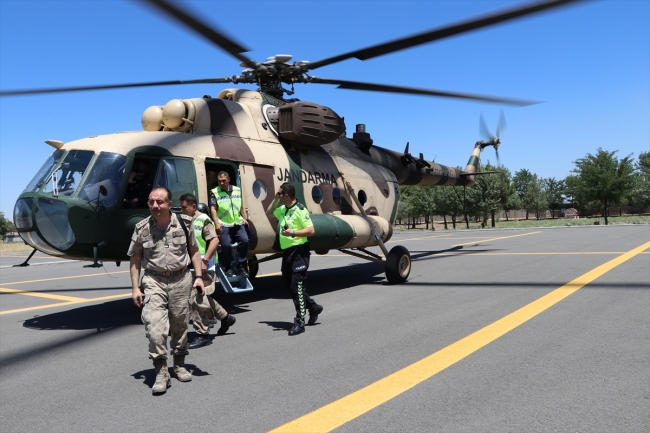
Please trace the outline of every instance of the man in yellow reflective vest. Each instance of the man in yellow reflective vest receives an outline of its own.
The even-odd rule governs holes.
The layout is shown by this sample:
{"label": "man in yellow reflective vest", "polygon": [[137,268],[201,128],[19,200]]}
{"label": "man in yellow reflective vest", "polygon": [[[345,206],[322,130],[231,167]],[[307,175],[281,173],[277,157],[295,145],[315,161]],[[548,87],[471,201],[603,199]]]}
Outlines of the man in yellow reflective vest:
{"label": "man in yellow reflective vest", "polygon": [[230,176],[226,171],[220,171],[217,176],[219,185],[211,191],[209,201],[211,215],[221,242],[221,251],[219,255],[219,263],[228,277],[233,276],[234,272],[231,266],[233,259],[232,248],[233,238],[238,244],[237,251],[238,253],[236,271],[245,278],[249,278],[247,264],[249,248],[249,240],[245,229],[248,224],[242,202],[241,188],[230,184]]}
{"label": "man in yellow reflective vest", "polygon": [[275,216],[278,220],[277,232],[283,255],[281,269],[286,288],[292,296],[296,312],[293,326],[289,331],[288,336],[297,335],[305,331],[305,320],[306,310],[310,315],[307,325],[315,325],[319,315],[323,310],[323,306],[316,303],[308,294],[306,288],[307,273],[310,259],[310,250],[307,237],[314,235],[315,230],[308,211],[295,197],[295,188],[288,183],[283,183],[277,193],[275,199],[266,212],[268,216]]}
{"label": "man in yellow reflective vest", "polygon": [[[188,345],[188,349],[196,349],[211,344],[211,339],[209,333],[210,321],[216,319],[221,321],[221,326],[216,335],[224,335],[237,319],[229,313],[210,296],[214,289],[214,282],[206,290],[206,295],[194,294],[191,299],[191,311],[190,316],[193,322],[193,327],[198,336]],[[219,241],[212,221],[206,214],[199,211],[196,197],[188,192],[179,198],[182,213],[192,218],[191,226],[202,258],[201,267],[201,275],[208,276],[208,270],[214,263],[214,259]],[[205,203],[200,206],[205,207]]]}

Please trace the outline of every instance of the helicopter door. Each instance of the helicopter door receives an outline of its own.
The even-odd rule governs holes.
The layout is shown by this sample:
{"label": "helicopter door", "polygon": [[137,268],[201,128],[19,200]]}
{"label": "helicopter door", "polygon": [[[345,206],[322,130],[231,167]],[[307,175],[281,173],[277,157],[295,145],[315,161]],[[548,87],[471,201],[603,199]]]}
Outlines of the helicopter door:
{"label": "helicopter door", "polygon": [[217,178],[218,174],[223,171],[227,172],[230,178],[230,184],[241,187],[241,184],[238,167],[235,163],[225,162],[222,160],[216,160],[206,159],[205,163],[207,190],[207,196],[209,197],[211,190],[218,186],[218,182]]}
{"label": "helicopter door", "polygon": [[172,211],[180,212],[180,196],[186,193],[190,193],[196,196],[198,191],[194,161],[188,158],[168,157],[162,157],[160,163],[155,182],[154,187],[162,186],[167,188],[171,191],[172,197]]}

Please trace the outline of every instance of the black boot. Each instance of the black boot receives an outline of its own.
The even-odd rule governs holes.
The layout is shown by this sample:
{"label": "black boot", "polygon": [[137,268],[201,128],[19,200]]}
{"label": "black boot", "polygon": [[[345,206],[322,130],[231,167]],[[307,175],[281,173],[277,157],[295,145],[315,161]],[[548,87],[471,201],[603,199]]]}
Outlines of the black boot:
{"label": "black boot", "polygon": [[221,321],[221,326],[217,332],[217,335],[224,335],[228,331],[229,327],[233,325],[236,321],[236,318],[232,315],[228,314],[228,316]]}

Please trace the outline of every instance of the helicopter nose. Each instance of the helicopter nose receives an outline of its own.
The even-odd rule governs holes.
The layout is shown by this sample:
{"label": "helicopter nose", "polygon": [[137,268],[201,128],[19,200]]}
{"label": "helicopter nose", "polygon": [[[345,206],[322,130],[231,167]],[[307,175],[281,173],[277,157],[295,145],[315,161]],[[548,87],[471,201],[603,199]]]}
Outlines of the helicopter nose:
{"label": "helicopter nose", "polygon": [[49,254],[61,255],[75,243],[76,239],[69,222],[67,204],[59,200],[41,197],[35,198],[30,197],[18,199],[14,209],[14,222],[17,230],[24,241],[33,247]]}

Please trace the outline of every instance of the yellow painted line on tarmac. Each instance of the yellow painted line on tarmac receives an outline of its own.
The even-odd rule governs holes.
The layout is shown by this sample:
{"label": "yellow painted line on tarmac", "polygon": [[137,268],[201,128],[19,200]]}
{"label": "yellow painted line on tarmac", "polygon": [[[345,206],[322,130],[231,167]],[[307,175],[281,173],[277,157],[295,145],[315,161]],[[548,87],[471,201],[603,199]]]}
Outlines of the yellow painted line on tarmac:
{"label": "yellow painted line on tarmac", "polygon": [[81,302],[62,302],[64,303],[60,303],[44,305],[39,306],[16,309],[12,310],[0,311],[0,315],[10,314],[41,309],[51,308],[61,306],[69,305],[79,303]]}
{"label": "yellow painted line on tarmac", "polygon": [[385,242],[385,244],[389,243],[402,242],[417,240],[422,240],[439,238],[444,237],[450,236],[453,234],[444,234],[442,235],[433,235],[421,237],[414,238],[402,239],[391,240],[387,242]]}
{"label": "yellow painted line on tarmac", "polygon": [[[107,275],[106,273],[99,273],[97,274],[89,274],[70,276],[51,278],[46,279],[32,280],[12,282],[0,283],[3,285],[11,285],[20,284],[35,283],[58,280],[79,278],[103,276]],[[124,271],[119,271],[113,272],[108,275],[112,275],[116,274],[127,273],[130,271],[128,270]]]}
{"label": "yellow painted line on tarmac", "polygon": [[541,231],[535,231],[537,232],[532,232],[521,234],[509,236],[497,237],[485,239],[477,240],[472,242],[468,242],[464,243],[451,245],[452,246],[461,246],[485,242],[497,240],[511,238],[524,236],[541,233]]}
{"label": "yellow painted line on tarmac", "polygon": [[0,293],[4,293],[17,294],[23,295],[43,298],[57,300],[72,302],[75,302],[86,299],[84,298],[74,297],[59,295],[28,291],[6,288],[0,288]]}
{"label": "yellow painted line on tarmac", "polygon": [[[86,298],[72,297],[57,295],[52,295],[43,293],[4,288],[0,288],[0,292],[24,295],[60,300],[65,300],[66,302],[16,309],[12,310],[0,311],[0,315],[16,313],[27,311],[57,307],[62,306],[106,300],[131,297],[131,292],[94,298]],[[272,276],[281,275],[281,272],[275,272],[256,276],[256,278],[262,278]],[[78,278],[76,277],[60,277],[63,278]],[[50,281],[48,280],[35,280],[38,281]],[[91,275],[84,275],[87,276],[96,276],[93,274]],[[18,283],[10,283],[13,284],[20,284]]]}
{"label": "yellow painted line on tarmac", "polygon": [[634,257],[650,247],[650,241],[619,256],[599,266],[557,289],[470,335],[372,384],[297,419],[270,431],[270,433],[317,432],[329,432],[347,423],[408,390],[468,356],[534,317],[611,270]]}
{"label": "yellow painted line on tarmac", "polygon": [[[445,253],[436,254],[436,256],[506,256],[529,255],[618,255],[626,253],[624,252],[528,252],[506,253],[475,253],[469,250],[465,252]],[[650,255],[650,252],[643,252],[639,255]]]}

